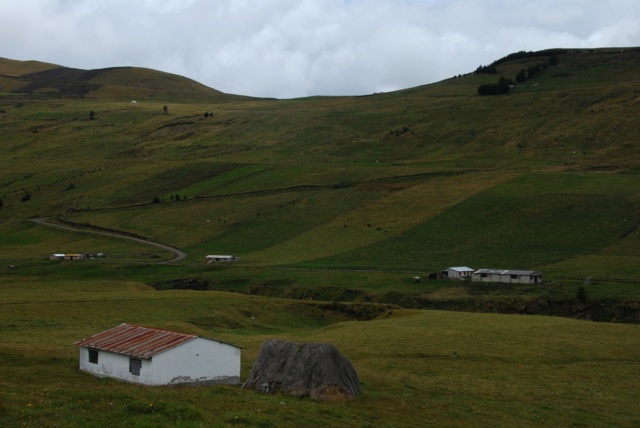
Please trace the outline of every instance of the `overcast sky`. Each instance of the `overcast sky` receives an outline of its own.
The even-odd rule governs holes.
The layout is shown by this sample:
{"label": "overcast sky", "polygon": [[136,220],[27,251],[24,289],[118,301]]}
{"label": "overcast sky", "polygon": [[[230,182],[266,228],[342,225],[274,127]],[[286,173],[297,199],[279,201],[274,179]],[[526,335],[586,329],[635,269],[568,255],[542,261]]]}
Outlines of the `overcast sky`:
{"label": "overcast sky", "polygon": [[359,95],[396,90],[433,82],[472,71],[512,52],[562,47],[581,48],[640,46],[640,0],[0,0],[0,57],[21,60],[36,60],[85,69],[119,66],[146,67],[186,76],[223,92],[262,97],[290,98],[314,95]]}

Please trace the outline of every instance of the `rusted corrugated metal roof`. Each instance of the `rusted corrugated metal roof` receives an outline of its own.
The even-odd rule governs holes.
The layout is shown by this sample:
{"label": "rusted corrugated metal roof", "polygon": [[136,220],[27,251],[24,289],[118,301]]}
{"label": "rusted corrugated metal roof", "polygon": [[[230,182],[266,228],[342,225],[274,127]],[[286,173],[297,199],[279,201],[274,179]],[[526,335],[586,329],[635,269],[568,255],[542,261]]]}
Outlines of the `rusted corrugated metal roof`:
{"label": "rusted corrugated metal roof", "polygon": [[198,336],[173,332],[158,329],[143,327],[124,323],[116,327],[89,337],[75,343],[79,346],[131,356],[143,359],[148,359],[160,353],[197,338]]}

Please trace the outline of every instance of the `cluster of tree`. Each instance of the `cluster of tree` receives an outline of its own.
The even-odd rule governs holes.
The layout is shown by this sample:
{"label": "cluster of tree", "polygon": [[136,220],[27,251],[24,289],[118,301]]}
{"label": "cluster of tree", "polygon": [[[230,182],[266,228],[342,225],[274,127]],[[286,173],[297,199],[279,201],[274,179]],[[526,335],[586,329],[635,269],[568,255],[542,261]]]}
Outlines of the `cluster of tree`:
{"label": "cluster of tree", "polygon": [[[497,84],[483,84],[478,87],[478,95],[496,95],[508,93],[511,85],[520,84],[541,74],[543,70],[550,66],[556,66],[558,63],[558,55],[555,53],[548,58],[546,63],[539,63],[530,66],[526,69],[522,69],[515,75],[515,81],[501,76]],[[534,54],[532,53],[519,52],[521,53],[509,55],[528,54]],[[486,66],[487,67],[491,67],[494,65]],[[475,73],[479,73],[477,69]]]}
{"label": "cluster of tree", "polygon": [[[555,57],[557,61],[558,55],[565,54],[569,51],[566,49],[547,49],[549,50],[535,51],[527,51],[529,52],[521,51],[514,53],[510,54],[504,57],[493,62],[491,65],[496,66],[500,64],[515,60],[529,59],[533,58],[544,57]],[[555,65],[554,63],[549,65]]]}
{"label": "cluster of tree", "polygon": [[568,49],[547,49],[549,50],[537,51],[527,51],[529,52],[522,51],[510,54],[497,60],[490,64],[485,66],[481,65],[475,70],[475,74],[496,74],[497,72],[496,66],[510,61],[528,59],[548,56],[548,65],[553,66],[557,64],[558,59],[558,55],[567,53]]}
{"label": "cluster of tree", "polygon": [[510,89],[510,86],[516,84],[513,80],[505,78],[503,75],[499,79],[497,84],[484,84],[479,86],[477,91],[479,95],[497,95],[509,93]]}
{"label": "cluster of tree", "polygon": [[474,72],[476,74],[496,74],[497,72],[496,66],[492,64],[490,65],[484,66],[480,65]]}

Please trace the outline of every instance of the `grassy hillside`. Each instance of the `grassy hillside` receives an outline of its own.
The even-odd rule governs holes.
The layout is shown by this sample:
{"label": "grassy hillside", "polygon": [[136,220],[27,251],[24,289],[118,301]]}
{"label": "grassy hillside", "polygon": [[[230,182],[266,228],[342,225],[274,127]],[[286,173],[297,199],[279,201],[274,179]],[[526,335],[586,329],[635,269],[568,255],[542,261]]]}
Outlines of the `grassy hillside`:
{"label": "grassy hillside", "polygon": [[[0,289],[2,342],[0,346],[0,422],[4,427],[33,426],[112,426],[114,419],[127,426],[245,426],[249,427],[340,426],[543,426],[635,426],[640,422],[637,397],[640,392],[637,376],[640,358],[637,342],[637,326],[588,322],[549,317],[421,311],[387,310],[375,321],[354,321],[330,304],[245,296],[231,293],[180,291],[158,291],[134,281],[51,281],[33,278],[17,281]],[[147,388],[106,379],[99,380],[78,370],[78,350],[72,343],[125,321],[191,333],[229,342],[242,347],[242,378],[246,378],[263,340],[275,338],[300,342],[316,341],[331,342],[353,363],[361,379],[362,397],[346,402],[323,402],[279,396],[267,396],[235,387]]]}
{"label": "grassy hillside", "polygon": [[[229,97],[184,78],[144,69],[122,68],[86,71],[53,68],[64,75],[84,76],[84,84],[97,86],[82,97],[4,91],[0,121],[1,151],[7,165],[0,178],[2,230],[7,235],[19,233],[21,221],[37,214],[126,231],[184,248],[194,263],[210,252],[239,254],[248,265],[386,269],[437,270],[450,264],[518,268],[551,266],[559,273],[639,280],[634,252],[621,258],[606,256],[636,244],[640,208],[637,141],[638,79],[634,69],[640,61],[640,51],[626,50],[571,51],[558,57],[557,63],[502,96],[477,96],[476,87],[502,76],[513,78],[519,69],[548,60],[545,55],[499,63],[498,74],[471,74],[403,91],[359,97],[320,97],[290,100],[262,100]],[[3,60],[0,74],[33,78],[52,71],[37,63],[32,65]],[[57,238],[43,238],[41,247],[53,249],[65,234],[57,231]],[[18,259],[32,254],[31,249],[11,249]]]}

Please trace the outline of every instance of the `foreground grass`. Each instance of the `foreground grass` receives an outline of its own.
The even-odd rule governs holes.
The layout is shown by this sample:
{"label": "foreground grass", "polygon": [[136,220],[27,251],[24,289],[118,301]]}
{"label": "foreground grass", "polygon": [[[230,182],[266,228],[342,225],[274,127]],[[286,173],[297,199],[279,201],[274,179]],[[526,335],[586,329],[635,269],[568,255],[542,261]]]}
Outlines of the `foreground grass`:
{"label": "foreground grass", "polygon": [[[0,279],[0,334],[0,423],[4,426],[113,426],[114,420],[125,426],[386,426],[634,426],[640,423],[638,326],[595,323],[548,317],[395,310],[374,321],[356,322],[316,304],[212,292],[156,291],[137,282],[12,280]],[[149,388],[108,380],[99,380],[78,371],[75,341],[124,321],[204,335],[243,346],[242,377],[247,376],[260,345],[267,338],[301,341],[326,341],[335,344],[354,364],[361,378],[363,396],[347,402],[317,402],[281,396],[266,396],[233,387]]]}

